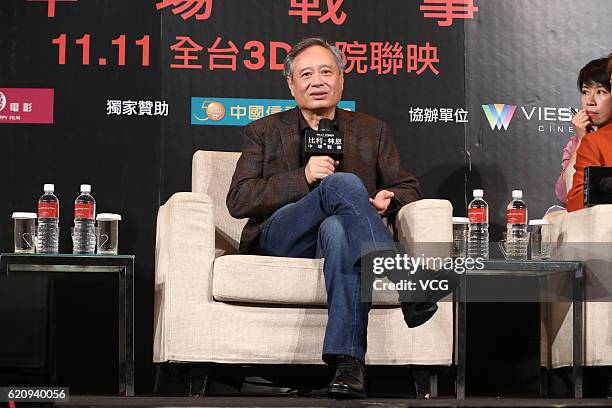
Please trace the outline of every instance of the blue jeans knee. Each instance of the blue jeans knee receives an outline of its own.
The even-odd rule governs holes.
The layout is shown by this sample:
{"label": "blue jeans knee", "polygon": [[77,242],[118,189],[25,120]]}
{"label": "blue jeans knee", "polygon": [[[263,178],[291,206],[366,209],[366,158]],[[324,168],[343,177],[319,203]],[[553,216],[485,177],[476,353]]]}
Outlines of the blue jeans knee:
{"label": "blue jeans knee", "polygon": [[340,173],[334,173],[324,178],[320,184],[320,188],[324,189],[332,189],[336,192],[344,194],[356,194],[357,196],[362,195],[368,196],[367,190],[360,178],[352,173],[338,172]]}

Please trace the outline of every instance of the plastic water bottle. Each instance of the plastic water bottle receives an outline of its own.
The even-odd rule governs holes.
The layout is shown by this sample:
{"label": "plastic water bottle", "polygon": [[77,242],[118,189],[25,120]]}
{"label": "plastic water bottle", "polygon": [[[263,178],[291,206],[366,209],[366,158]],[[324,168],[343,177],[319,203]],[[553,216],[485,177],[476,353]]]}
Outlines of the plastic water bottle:
{"label": "plastic water bottle", "polygon": [[95,222],[96,204],[91,192],[91,186],[87,184],[80,185],[81,193],[75,200],[74,211],[73,251],[74,254],[91,254],[95,253],[96,240],[95,229]]}
{"label": "plastic water bottle", "polygon": [[488,219],[488,205],[483,198],[484,194],[482,189],[475,189],[473,192],[473,200],[469,203],[468,210],[469,227],[468,236],[468,257],[473,258],[479,258],[488,259],[489,255],[489,242]]}
{"label": "plastic water bottle", "polygon": [[507,218],[506,249],[508,259],[527,259],[528,237],[527,229],[528,221],[528,212],[526,203],[522,199],[523,194],[521,190],[512,190],[512,199],[507,207]]}
{"label": "plastic water bottle", "polygon": [[54,184],[44,184],[44,193],[40,198],[38,202],[38,228],[36,244],[36,249],[38,253],[58,253],[59,231],[59,200],[54,194]]}

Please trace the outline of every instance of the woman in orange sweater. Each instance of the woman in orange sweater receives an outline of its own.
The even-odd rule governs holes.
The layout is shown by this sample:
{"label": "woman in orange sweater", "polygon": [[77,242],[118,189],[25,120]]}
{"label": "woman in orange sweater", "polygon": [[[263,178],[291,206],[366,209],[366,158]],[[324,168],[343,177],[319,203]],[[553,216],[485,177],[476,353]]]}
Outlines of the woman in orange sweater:
{"label": "woman in orange sweater", "polygon": [[584,169],[588,166],[612,166],[612,100],[610,75],[608,68],[611,62],[609,57],[592,61],[581,70],[578,80],[578,86],[582,93],[581,100],[582,106],[587,119],[587,127],[593,131],[584,136],[576,153],[575,172],[573,176],[572,187],[567,196],[567,211],[574,211],[584,207]]}

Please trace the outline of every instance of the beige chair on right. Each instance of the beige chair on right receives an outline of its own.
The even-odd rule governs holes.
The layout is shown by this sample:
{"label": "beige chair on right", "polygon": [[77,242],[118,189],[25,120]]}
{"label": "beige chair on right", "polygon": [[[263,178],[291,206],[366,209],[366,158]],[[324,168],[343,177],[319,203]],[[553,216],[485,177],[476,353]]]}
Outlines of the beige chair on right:
{"label": "beige chair on right", "polygon": [[[597,298],[599,301],[587,301],[584,305],[585,335],[584,366],[612,366],[612,305],[610,291],[612,279],[612,205],[600,205],[573,212],[559,211],[545,216],[552,224],[548,232],[550,241],[557,244],[557,257],[566,260],[580,260],[585,262],[586,268],[587,287],[586,292],[587,300]],[[571,303],[558,304],[554,303],[546,305],[547,312],[543,316],[545,320],[546,334],[543,338],[543,347],[549,347],[548,361],[542,361],[542,366],[554,368],[572,366],[573,358],[572,338],[573,308]]]}

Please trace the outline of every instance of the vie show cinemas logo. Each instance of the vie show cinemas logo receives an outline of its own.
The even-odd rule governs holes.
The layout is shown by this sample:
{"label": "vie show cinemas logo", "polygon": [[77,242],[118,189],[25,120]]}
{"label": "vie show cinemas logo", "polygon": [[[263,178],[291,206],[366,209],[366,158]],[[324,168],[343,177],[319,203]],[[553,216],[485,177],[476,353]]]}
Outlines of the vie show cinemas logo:
{"label": "vie show cinemas logo", "polygon": [[53,124],[54,110],[54,89],[18,88],[0,88],[0,123],[43,124]]}
{"label": "vie show cinemas logo", "polygon": [[533,122],[537,124],[539,132],[554,132],[561,133],[574,131],[571,121],[573,115],[570,107],[546,107],[538,106],[532,107],[520,106],[520,110],[517,105],[497,104],[482,105],[485,115],[492,130],[507,130],[513,118],[521,117],[529,123]]}

